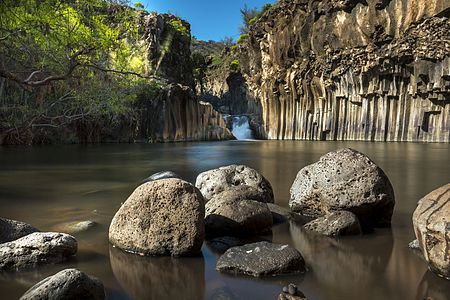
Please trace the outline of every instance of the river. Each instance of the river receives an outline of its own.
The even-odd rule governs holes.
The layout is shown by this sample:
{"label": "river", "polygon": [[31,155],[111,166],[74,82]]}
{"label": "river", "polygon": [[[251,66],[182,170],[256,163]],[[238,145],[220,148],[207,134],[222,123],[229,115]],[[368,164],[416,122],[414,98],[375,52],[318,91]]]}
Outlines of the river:
{"label": "river", "polygon": [[[314,300],[353,299],[422,299],[428,296],[436,300],[450,299],[450,283],[428,272],[425,264],[419,256],[408,249],[407,245],[414,238],[411,217],[418,200],[432,190],[450,181],[450,148],[447,144],[343,142],[242,141],[195,143],[117,145],[20,147],[0,147],[0,216],[27,222],[44,231],[56,230],[60,224],[71,221],[90,220],[98,222],[99,226],[87,232],[75,235],[79,242],[78,256],[68,264],[44,267],[29,273],[0,274],[0,299],[17,299],[32,285],[47,276],[68,267],[75,267],[102,280],[107,290],[107,299],[276,299],[283,285],[294,281],[307,297]],[[193,183],[198,173],[209,169],[231,164],[245,164],[261,172],[272,184],[277,204],[287,207],[290,187],[298,171],[303,167],[314,162],[324,153],[343,147],[351,147],[368,155],[386,172],[395,189],[396,201],[392,229],[380,229],[364,236],[333,239],[318,237],[304,232],[295,224],[275,225],[271,236],[264,237],[277,243],[288,243],[301,251],[307,262],[309,271],[303,275],[257,279],[219,274],[214,268],[218,255],[205,244],[202,249],[202,257],[177,259],[165,258],[143,258],[123,253],[109,246],[107,235],[109,224],[115,212],[142,179],[153,173],[171,169]]]}

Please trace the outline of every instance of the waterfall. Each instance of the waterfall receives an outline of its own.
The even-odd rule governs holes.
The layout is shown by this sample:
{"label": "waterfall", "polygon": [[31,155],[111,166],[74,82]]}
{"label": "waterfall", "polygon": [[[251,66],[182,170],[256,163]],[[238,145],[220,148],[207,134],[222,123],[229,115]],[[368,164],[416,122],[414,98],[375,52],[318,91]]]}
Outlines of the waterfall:
{"label": "waterfall", "polygon": [[238,140],[248,140],[253,139],[253,134],[251,128],[250,130],[249,117],[247,116],[242,115],[244,116],[234,116],[233,118],[232,129],[232,133],[236,138]]}

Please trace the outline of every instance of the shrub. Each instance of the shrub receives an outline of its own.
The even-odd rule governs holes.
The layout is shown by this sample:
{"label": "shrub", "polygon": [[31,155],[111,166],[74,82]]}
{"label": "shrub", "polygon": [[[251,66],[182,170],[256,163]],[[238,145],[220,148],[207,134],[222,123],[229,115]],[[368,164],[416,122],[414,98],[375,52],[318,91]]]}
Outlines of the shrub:
{"label": "shrub", "polygon": [[238,44],[243,42],[244,41],[248,38],[248,34],[241,34],[237,41]]}
{"label": "shrub", "polygon": [[239,60],[236,59],[234,60],[230,63],[230,69],[233,71],[237,71],[239,68],[240,64]]}
{"label": "shrub", "polygon": [[169,23],[171,27],[175,30],[179,32],[183,35],[185,36],[189,36],[190,35],[190,31],[183,23],[180,19],[172,19]]}

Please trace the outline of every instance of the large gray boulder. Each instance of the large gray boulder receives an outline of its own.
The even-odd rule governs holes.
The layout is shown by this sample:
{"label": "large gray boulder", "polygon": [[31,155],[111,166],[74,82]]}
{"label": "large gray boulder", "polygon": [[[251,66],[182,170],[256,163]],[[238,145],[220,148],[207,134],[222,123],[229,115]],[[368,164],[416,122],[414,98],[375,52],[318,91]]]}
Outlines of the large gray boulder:
{"label": "large gray boulder", "polygon": [[440,276],[450,279],[450,190],[450,183],[433,191],[421,199],[413,215],[413,220],[414,230],[422,253],[428,263],[431,270]]}
{"label": "large gray boulder", "polygon": [[77,250],[77,242],[74,237],[64,233],[42,232],[35,232],[19,239],[8,243],[0,244],[0,270],[9,271],[18,271],[33,268],[37,266],[50,264],[51,263],[60,263],[66,261],[76,254]]}
{"label": "large gray boulder", "polygon": [[80,299],[89,300],[101,300],[105,299],[105,293],[103,284],[96,278],[88,275],[75,269],[65,269],[54,275],[48,277],[39,282],[28,290],[19,300],[39,300],[43,299],[52,300],[57,300],[61,299],[68,300],[76,300]]}
{"label": "large gray boulder", "polygon": [[269,275],[275,275],[299,273],[306,271],[304,259],[298,250],[288,245],[282,245],[265,242],[258,242],[228,249],[218,260],[216,267],[217,271],[238,274],[243,274],[257,277]]}
{"label": "large gray boulder", "polygon": [[126,251],[146,255],[170,255],[174,256],[195,255],[199,253],[204,239],[204,199],[199,190],[188,182],[178,179],[162,179],[143,184],[134,191],[114,216],[109,229],[109,239],[112,244]]}
{"label": "large gray boulder", "polygon": [[331,236],[357,235],[362,234],[362,230],[359,222],[357,217],[353,213],[346,211],[337,211],[316,219],[306,224],[305,224],[304,228],[322,235]]}
{"label": "large gray boulder", "polygon": [[0,243],[4,243],[8,242],[13,241],[34,232],[38,232],[39,230],[29,224],[22,222],[8,219],[4,218],[0,218]]}
{"label": "large gray boulder", "polygon": [[380,167],[363,154],[351,149],[342,149],[328,153],[321,157],[319,161],[300,170],[291,188],[290,206],[292,210],[308,216],[317,217],[325,215],[333,211],[344,210],[350,211],[357,215],[363,227],[380,227],[389,226],[395,203],[394,191],[388,178]]}
{"label": "large gray boulder", "polygon": [[242,198],[259,201],[259,202],[274,203],[274,198],[273,191],[270,182],[254,169],[243,165],[231,165],[207,171],[199,174],[196,180],[196,185],[202,193],[206,200],[208,201],[215,196],[227,190],[232,190],[231,193],[238,195],[242,195]]}
{"label": "large gray boulder", "polygon": [[270,229],[273,223],[272,215],[266,203],[263,203],[251,200],[243,200],[232,198],[222,198],[220,193],[207,203],[206,202],[205,225],[206,233],[208,237],[219,236],[223,236],[227,235],[231,236],[254,235],[266,232]]}

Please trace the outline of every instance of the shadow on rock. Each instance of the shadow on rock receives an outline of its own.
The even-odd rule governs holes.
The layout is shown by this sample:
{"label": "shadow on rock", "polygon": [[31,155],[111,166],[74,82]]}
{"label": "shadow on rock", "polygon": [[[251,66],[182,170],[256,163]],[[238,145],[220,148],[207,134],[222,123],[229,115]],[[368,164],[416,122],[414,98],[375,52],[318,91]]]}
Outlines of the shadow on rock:
{"label": "shadow on rock", "polygon": [[185,299],[189,300],[202,299],[204,295],[205,287],[205,265],[203,257],[186,257],[182,258],[160,257],[143,257],[127,253],[110,246],[110,261],[113,272],[117,280],[126,291],[135,299]]}
{"label": "shadow on rock", "polygon": [[415,298],[417,300],[427,299],[440,300],[446,300],[450,299],[450,281],[439,277],[435,274],[428,270],[424,275],[417,290],[417,294]]}
{"label": "shadow on rock", "polygon": [[385,272],[393,249],[393,242],[392,231],[386,229],[389,233],[367,235],[362,237],[352,237],[339,240],[327,237],[306,231],[301,227],[292,222],[290,224],[290,231],[294,245],[302,254],[307,264],[316,278],[329,288],[335,287],[353,289],[355,288],[355,282],[358,282],[358,289],[363,289],[371,286],[379,280],[379,276]]}
{"label": "shadow on rock", "polygon": [[272,242],[273,236],[272,231],[268,231],[263,235],[254,236],[250,237],[237,237],[229,236],[217,237],[209,240],[205,243],[208,248],[212,252],[216,254],[223,254],[227,250],[232,247],[241,246],[247,244],[264,241]]}

